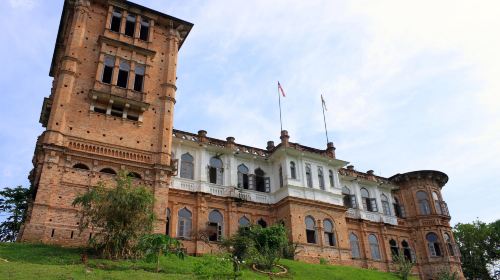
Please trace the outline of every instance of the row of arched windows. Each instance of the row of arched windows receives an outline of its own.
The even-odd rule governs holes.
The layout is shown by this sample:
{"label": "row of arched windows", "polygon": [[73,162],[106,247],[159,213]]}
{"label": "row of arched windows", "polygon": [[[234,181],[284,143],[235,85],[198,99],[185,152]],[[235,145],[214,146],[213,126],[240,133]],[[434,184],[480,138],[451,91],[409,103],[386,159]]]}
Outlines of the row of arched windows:
{"label": "row of arched windows", "polygon": [[[361,194],[363,209],[369,211],[374,212],[378,212],[377,202],[375,198],[370,197],[370,194],[366,188],[361,188],[360,192]],[[350,192],[352,191],[348,187],[344,186],[342,189],[343,199],[343,203],[345,207],[350,208],[357,208],[357,203],[356,196]],[[384,215],[391,215],[391,210],[389,200],[385,194],[381,194],[381,198],[382,208]]]}
{"label": "row of arched windows", "polygon": [[[305,167],[306,173],[305,172],[306,178],[306,183],[307,187],[312,188],[313,188],[312,172],[311,165],[306,163]],[[317,169],[318,180],[319,186],[320,189],[325,190],[325,179],[323,169],[322,167],[318,166]],[[297,179],[296,172],[295,162],[291,161],[290,164],[290,168],[291,178],[293,179]],[[334,187],[334,178],[333,171],[330,169],[328,173],[329,178],[328,179],[330,186],[330,187]]]}
{"label": "row of arched windows", "polygon": [[[223,235],[224,221],[222,213],[218,210],[213,210],[208,214],[207,235],[209,241],[220,241]],[[181,238],[190,239],[192,235],[192,212],[185,207],[178,211],[177,237]],[[247,227],[251,225],[250,219],[243,215],[238,221],[240,227]],[[167,208],[166,219],[166,234],[170,236],[170,224],[171,216],[170,209]],[[267,227],[267,222],[261,217],[257,222],[257,224],[264,228]]]}
{"label": "row of arched windows", "polygon": [[[323,241],[325,245],[332,246],[336,246],[336,239],[333,222],[329,219],[323,219],[323,229],[324,239]],[[306,242],[312,244],[318,244],[317,235],[316,222],[312,216],[305,216],[306,236]]]}
{"label": "row of arched windows", "polygon": [[[371,259],[378,260],[382,260],[378,238],[375,234],[368,234],[368,241],[369,247],[370,249]],[[350,245],[352,258],[361,258],[361,253],[359,239],[357,235],[353,233],[349,233],[349,239]],[[403,240],[401,243],[402,249],[403,254],[407,260],[414,260],[414,257],[407,241]],[[394,239],[390,239],[389,243],[393,257],[400,254],[400,250],[397,243]]]}
{"label": "row of arched windows", "polygon": [[[114,175],[118,174],[117,173],[114,169],[107,167],[99,170],[99,172]],[[74,165],[73,164],[73,168],[83,170],[90,170],[90,168],[86,165],[82,163],[78,163]],[[128,176],[132,178],[141,179],[142,179],[142,176],[136,172],[128,172]]]}
{"label": "row of arched windows", "polygon": [[[418,203],[419,207],[419,211],[421,215],[430,215],[431,213],[431,209],[429,200],[427,192],[423,191],[417,191],[416,196]],[[437,193],[438,192],[432,191],[432,200],[434,201],[434,205],[435,213],[439,215],[449,215],[447,208],[445,203],[441,201]]]}

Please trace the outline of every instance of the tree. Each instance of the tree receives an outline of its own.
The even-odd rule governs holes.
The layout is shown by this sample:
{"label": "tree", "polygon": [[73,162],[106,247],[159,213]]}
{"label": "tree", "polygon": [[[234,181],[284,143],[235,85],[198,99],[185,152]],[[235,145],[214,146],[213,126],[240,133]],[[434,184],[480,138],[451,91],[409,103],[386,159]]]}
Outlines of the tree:
{"label": "tree", "polygon": [[184,259],[185,255],[181,242],[175,239],[163,234],[146,234],[141,237],[139,242],[138,249],[144,252],[147,261],[156,262],[156,272],[160,272],[160,257],[164,255],[174,254],[181,259]]}
{"label": "tree", "polygon": [[80,233],[90,227],[94,233],[90,243],[103,257],[115,259],[120,258],[128,258],[136,255],[134,248],[138,241],[140,236],[151,232],[155,216],[153,212],[154,197],[150,190],[144,186],[133,186],[131,178],[127,174],[127,172],[120,172],[116,178],[116,187],[108,187],[103,182],[99,182],[98,186],[92,187],[85,193],[75,198],[73,206],[81,206],[80,217]]}
{"label": "tree", "polygon": [[469,279],[492,279],[489,273],[487,266],[493,264],[499,260],[500,252],[500,220],[490,224],[479,221],[474,221],[473,223],[465,224],[459,223],[454,228],[454,235],[460,250],[462,262],[462,266],[465,277]]}
{"label": "tree", "polygon": [[6,188],[0,192],[0,213],[6,213],[7,217],[0,225],[0,241],[5,242],[15,242],[22,224],[23,224],[26,218],[27,211],[30,198],[31,192],[28,188],[24,188],[21,186],[14,188]]}

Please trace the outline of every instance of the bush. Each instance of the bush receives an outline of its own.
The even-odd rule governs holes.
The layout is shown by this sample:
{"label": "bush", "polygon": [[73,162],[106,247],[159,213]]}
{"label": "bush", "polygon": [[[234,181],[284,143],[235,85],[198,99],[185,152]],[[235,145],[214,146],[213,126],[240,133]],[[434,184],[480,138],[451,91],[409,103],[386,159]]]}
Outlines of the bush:
{"label": "bush", "polygon": [[405,280],[409,279],[410,274],[414,264],[412,261],[407,259],[404,255],[403,251],[399,249],[399,254],[397,255],[393,255],[393,261],[396,267],[397,275],[401,278],[399,279]]}
{"label": "bush", "polygon": [[178,240],[163,234],[148,234],[141,237],[137,249],[145,255],[147,261],[156,263],[156,272],[159,272],[160,268],[160,257],[164,255],[174,254],[181,259],[184,259],[185,255],[182,245]]}
{"label": "bush", "polygon": [[143,186],[133,186],[131,179],[126,172],[120,172],[116,178],[117,186],[113,188],[106,186],[103,182],[99,182],[98,186],[90,188],[86,193],[75,198],[73,202],[73,206],[81,206],[80,217],[80,232],[90,227],[94,230],[94,235],[89,244],[94,247],[103,257],[115,259],[133,257],[137,255],[134,249],[140,236],[151,232],[155,217],[153,211],[154,197],[147,187]]}
{"label": "bush", "polygon": [[321,265],[325,265],[329,264],[329,261],[328,260],[324,258],[320,258],[319,261]]}

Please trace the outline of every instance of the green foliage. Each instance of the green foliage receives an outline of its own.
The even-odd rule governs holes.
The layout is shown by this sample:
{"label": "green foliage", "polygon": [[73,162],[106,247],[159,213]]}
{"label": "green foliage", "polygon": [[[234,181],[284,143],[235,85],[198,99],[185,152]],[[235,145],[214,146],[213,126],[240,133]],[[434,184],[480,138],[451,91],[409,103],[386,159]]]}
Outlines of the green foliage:
{"label": "green foliage", "polygon": [[321,265],[325,265],[329,264],[329,261],[328,260],[324,258],[321,258],[320,257],[319,262]]}
{"label": "green foliage", "polygon": [[283,255],[283,251],[289,245],[285,228],[282,225],[278,224],[266,228],[256,225],[239,228],[238,232],[228,239],[224,241],[224,245],[231,254],[231,258],[233,259],[235,268],[237,272],[239,264],[246,260],[249,260],[257,265],[259,268],[270,271],[273,266],[278,262]]}
{"label": "green foliage", "polygon": [[492,279],[489,273],[487,266],[493,264],[500,259],[500,219],[490,225],[480,221],[475,221],[472,223],[465,224],[459,223],[454,228],[454,235],[460,250],[462,263],[463,272],[466,278],[470,279],[474,279],[478,278],[483,279]]}
{"label": "green foliage", "polygon": [[4,213],[7,214],[7,218],[0,224],[0,241],[5,242],[14,242],[16,239],[21,227],[25,220],[28,207],[28,203],[30,199],[31,192],[28,188],[24,188],[20,185],[15,188],[6,188],[0,191],[0,213]]}
{"label": "green foliage", "polygon": [[459,276],[458,272],[454,271],[452,272],[448,269],[444,269],[440,271],[437,276],[437,280],[459,280]]}
{"label": "green foliage", "polygon": [[194,272],[199,279],[232,279],[232,278],[236,279],[233,269],[232,264],[231,257],[228,253],[224,255],[206,255],[202,257],[200,261],[196,264],[194,268]]}
{"label": "green foliage", "polygon": [[151,232],[155,217],[153,211],[154,197],[147,187],[143,186],[133,186],[131,179],[126,172],[120,172],[116,178],[116,187],[108,187],[102,181],[95,187],[90,188],[87,192],[75,198],[73,202],[73,206],[81,206],[80,219],[80,232],[88,228],[92,228],[95,234],[90,243],[103,257],[115,259],[132,257],[136,255],[134,248],[140,236]]}
{"label": "green foliage", "polygon": [[404,254],[403,250],[399,250],[399,254],[397,255],[393,255],[393,261],[396,267],[397,275],[401,278],[399,279],[405,280],[409,279],[411,273],[412,267],[413,269],[414,264],[412,261],[407,259],[404,255]]}
{"label": "green foliage", "polygon": [[283,248],[283,258],[287,259],[294,260],[297,253],[298,248],[298,244],[296,243],[289,242],[287,246]]}
{"label": "green foliage", "polygon": [[139,241],[138,250],[144,253],[147,261],[156,263],[156,272],[160,272],[160,257],[172,254],[176,255],[178,258],[183,259],[185,258],[185,254],[181,244],[178,240],[163,234],[146,234],[141,237]]}

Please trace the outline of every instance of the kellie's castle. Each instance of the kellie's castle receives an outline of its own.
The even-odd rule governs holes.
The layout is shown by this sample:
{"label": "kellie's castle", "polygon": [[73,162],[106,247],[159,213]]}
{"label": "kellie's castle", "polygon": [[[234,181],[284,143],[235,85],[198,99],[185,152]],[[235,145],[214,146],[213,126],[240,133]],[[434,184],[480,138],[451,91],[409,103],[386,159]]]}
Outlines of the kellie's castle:
{"label": "kellie's castle", "polygon": [[176,73],[178,53],[194,24],[124,0],[65,0],[49,75],[53,78],[53,88],[43,104],[40,121],[46,130],[38,137],[30,180],[36,192],[27,221],[21,232],[20,240],[69,245],[84,245],[92,234],[91,229],[79,235],[77,211],[71,204],[75,197],[101,181],[113,184],[118,170],[128,170],[137,182],[149,186],[156,199],[154,210],[157,216],[155,231],[181,239],[189,254],[209,253],[212,244],[236,232],[239,227],[254,223],[263,226],[281,222],[288,230],[290,241],[299,245],[297,259],[317,263],[321,257],[332,263],[378,269],[385,271],[393,270],[392,256],[400,253],[416,262],[414,273],[425,279],[432,279],[444,268],[461,273],[460,258],[449,223],[450,214],[440,192],[449,178],[440,171],[425,170],[399,174],[386,178],[374,175],[372,171],[360,172],[343,160],[336,158],[334,145],[330,142],[324,149],[304,146],[293,142],[287,131],[282,131],[278,143],[268,142],[266,149],[247,146],[233,138],[213,139],[203,130],[193,133],[173,129],[174,106],[176,101]]}

